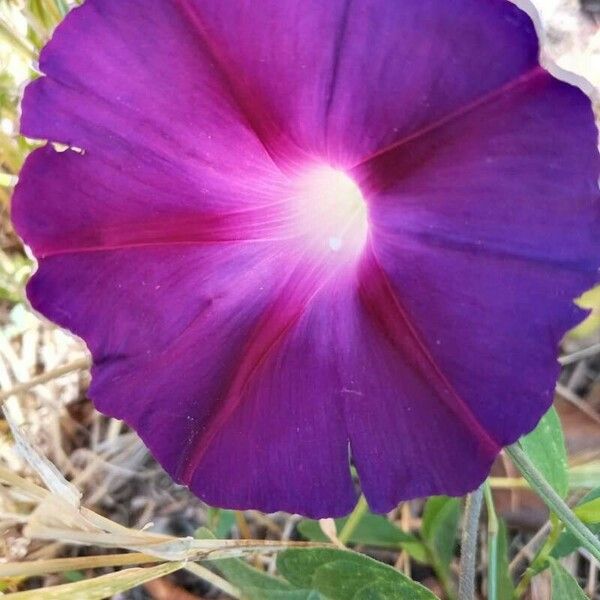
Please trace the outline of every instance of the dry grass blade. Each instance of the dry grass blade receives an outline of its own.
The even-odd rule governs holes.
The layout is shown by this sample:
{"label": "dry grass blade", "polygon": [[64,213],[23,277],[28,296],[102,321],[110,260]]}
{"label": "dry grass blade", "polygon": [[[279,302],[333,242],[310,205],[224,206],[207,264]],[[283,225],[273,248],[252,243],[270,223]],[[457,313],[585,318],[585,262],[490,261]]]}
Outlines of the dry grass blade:
{"label": "dry grass blade", "polygon": [[[570,466],[568,471],[569,479],[569,485],[571,489],[594,489],[600,486],[600,460],[589,460],[582,464],[575,464]],[[489,482],[492,488],[498,490],[506,490],[529,489],[528,483],[522,477],[490,477]]]}
{"label": "dry grass blade", "polygon": [[90,358],[84,357],[71,363],[46,372],[34,377],[27,381],[18,384],[8,390],[0,391],[0,405],[12,396],[21,394],[31,389],[36,386],[58,378],[78,370],[86,369],[90,367]]}
{"label": "dry grass blade", "polygon": [[[184,567],[192,573],[224,591],[234,598],[240,598],[239,590],[206,568],[187,561],[191,559],[213,559],[241,555],[247,552],[279,550],[291,546],[309,546],[314,544],[245,540],[198,540],[191,538],[182,538],[127,528],[80,505],[77,491],[46,458],[40,454],[9,417],[8,422],[18,443],[19,450],[49,488],[45,489],[0,466],[0,480],[9,485],[12,492],[29,499],[37,504],[32,512],[22,516],[26,523],[25,532],[29,537],[76,544],[146,551],[126,554],[19,562],[0,565],[0,577],[20,576],[27,577],[75,569],[89,569],[109,566],[113,567],[166,560],[171,562],[144,569],[140,568],[129,569],[92,579],[45,589],[43,597],[61,599],[91,599],[108,597]],[[15,598],[38,598],[39,591],[8,594]]]}
{"label": "dry grass blade", "polygon": [[48,493],[30,515],[25,530],[26,535],[31,538],[60,541],[66,543],[126,549],[144,553],[165,560],[184,560],[213,559],[243,555],[249,552],[270,552],[284,549],[291,546],[310,546],[315,544],[296,542],[286,542],[262,540],[199,540],[191,538],[182,538],[127,528],[84,507],[76,507],[55,494]]}
{"label": "dry grass blade", "polygon": [[580,349],[569,354],[563,356],[559,358],[559,363],[562,365],[567,365],[581,360],[581,359],[595,356],[600,350],[600,343],[595,343],[590,346]]}
{"label": "dry grass blade", "polygon": [[41,539],[73,544],[125,549],[146,554],[166,561],[209,560],[242,555],[251,552],[272,552],[291,547],[323,546],[323,544],[261,540],[226,540],[183,538],[146,531],[127,528],[80,505],[80,495],[75,486],[68,482],[50,461],[39,453],[12,419],[8,418],[7,422],[10,426],[19,451],[44,482],[48,489],[42,488],[20,477],[0,466],[0,479],[12,485],[13,489],[37,503],[33,511],[26,514],[26,526],[23,532],[30,538]]}
{"label": "dry grass blade", "polygon": [[36,451],[24,432],[14,420],[9,411],[5,411],[5,418],[12,432],[16,445],[16,449],[37,473],[51,492],[73,506],[78,507],[81,499],[81,494],[77,488],[66,480],[52,463]]}
{"label": "dry grass blade", "polygon": [[129,553],[127,554],[107,554],[103,555],[28,561],[0,564],[0,578],[17,577],[30,577],[67,571],[136,565],[159,562],[158,558],[140,553]]}
{"label": "dry grass blade", "polygon": [[[147,568],[131,568],[86,580],[44,588],[43,595],[44,600],[101,600],[115,595],[152,580],[169,574],[181,568],[184,564],[180,562],[171,562]],[[4,597],[16,600],[40,600],[40,590],[32,590],[8,594]]]}
{"label": "dry grass blade", "polygon": [[45,499],[49,492],[43,488],[28,480],[20,476],[8,469],[0,465],[0,481],[10,486],[10,490],[14,495],[25,496],[33,501],[41,501]]}
{"label": "dry grass blade", "polygon": [[195,563],[187,563],[184,568],[191,573],[204,580],[209,582],[234,598],[238,599],[242,599],[241,592],[227,581],[200,564]]}
{"label": "dry grass blade", "polygon": [[[0,564],[0,578],[17,577],[31,577],[74,570],[81,570],[111,567],[118,567],[151,563],[160,560],[155,557],[139,553],[131,553],[127,554],[118,554],[43,560],[29,561]],[[186,562],[181,565],[191,573],[208,582],[235,598],[240,598],[239,590],[222,578],[205,567],[191,562]],[[96,579],[89,580],[90,587],[85,587],[84,591],[94,588]],[[140,582],[136,580],[135,586],[148,580]],[[67,591],[72,594],[72,588]],[[150,570],[144,568],[144,572]],[[83,586],[84,582],[78,582]]]}

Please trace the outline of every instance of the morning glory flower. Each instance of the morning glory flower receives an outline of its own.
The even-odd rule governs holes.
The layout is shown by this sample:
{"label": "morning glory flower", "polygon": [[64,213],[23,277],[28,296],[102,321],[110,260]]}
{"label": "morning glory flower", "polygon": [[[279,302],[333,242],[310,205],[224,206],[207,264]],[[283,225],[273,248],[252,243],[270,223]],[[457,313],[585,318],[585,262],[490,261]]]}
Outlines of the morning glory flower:
{"label": "morning glory flower", "polygon": [[554,78],[538,64],[538,42],[530,17],[507,0],[89,0],[69,14],[40,56],[41,77],[28,86],[23,101],[22,133],[72,147],[60,153],[50,143],[33,152],[25,164],[13,203],[14,225],[40,265],[27,290],[33,308],[86,341],[94,360],[90,396],[100,411],[128,422],[171,475],[213,506],[297,512],[314,517],[339,516],[352,509],[357,496],[349,465],[354,464],[372,510],[389,511],[401,500],[435,494],[461,495],[481,484],[500,449],[532,429],[551,403],[558,370],[556,351],[562,335],[583,317],[571,300],[598,281],[600,246],[597,133],[589,100],[578,88]]}

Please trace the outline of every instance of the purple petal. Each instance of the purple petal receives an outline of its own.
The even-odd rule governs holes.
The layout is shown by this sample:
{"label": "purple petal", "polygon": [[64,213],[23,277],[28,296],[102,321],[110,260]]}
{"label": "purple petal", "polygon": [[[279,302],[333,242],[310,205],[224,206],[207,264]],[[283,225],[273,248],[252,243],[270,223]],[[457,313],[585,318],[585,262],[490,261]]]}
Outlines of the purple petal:
{"label": "purple petal", "polygon": [[[90,0],[68,17],[41,55],[40,67],[47,76],[30,85],[24,100],[23,132],[27,135],[59,141],[90,150],[102,147],[115,156],[143,150],[170,164],[176,155],[178,168],[194,168],[203,160],[240,173],[239,155],[253,161],[266,151],[282,166],[296,165],[308,156],[324,158],[332,165],[350,166],[428,124],[451,113],[537,67],[537,40],[529,17],[505,0],[443,2],[435,0],[417,2],[288,0],[264,0],[258,4],[209,0],[166,2],[155,0],[116,2]],[[78,46],[87,48],[85,52],[72,52]]]}
{"label": "purple petal", "polygon": [[340,281],[333,280],[311,296],[310,302],[303,304],[296,288],[299,280],[293,280],[266,314],[255,334],[246,345],[244,357],[237,365],[236,376],[210,426],[197,437],[198,443],[190,464],[192,489],[210,504],[242,507],[257,506],[268,512],[284,509],[313,517],[338,516],[348,513],[357,501],[349,470],[349,451],[345,420],[344,383],[340,371],[340,347],[337,336],[344,336],[345,321],[340,319],[339,310],[348,300],[348,283],[343,276]]}
{"label": "purple petal", "polygon": [[[57,29],[51,41],[41,52],[40,69],[46,75],[28,85],[23,101],[22,133],[30,137],[48,139],[84,149],[89,153],[109,155],[113,161],[130,160],[133,155],[152,168],[158,164],[161,172],[221,181],[228,175],[253,179],[270,167],[268,155],[231,86],[229,78],[216,63],[211,50],[202,41],[186,7],[188,3],[159,0],[129,0],[125,2],[101,0],[87,0],[84,5],[72,11]],[[268,121],[261,115],[261,122]]]}
{"label": "purple petal", "polygon": [[90,394],[100,409],[135,426],[168,470],[176,471],[183,460],[181,449],[189,437],[208,417],[217,400],[222,383],[239,358],[244,341],[269,303],[270,296],[274,291],[275,264],[255,247],[236,247],[235,253],[220,246],[205,247],[167,246],[67,254],[44,258],[28,287],[28,295],[33,306],[49,318],[85,339],[94,357],[93,379]]}
{"label": "purple petal", "polygon": [[347,292],[346,285],[319,293],[327,299],[323,309],[305,307],[321,281],[305,268],[286,277],[277,253],[253,243],[235,245],[165,246],[65,253],[43,259],[27,290],[33,308],[85,339],[95,359],[90,395],[99,410],[124,420],[139,432],[160,463],[179,481],[190,485],[199,496],[214,504],[239,508],[258,507],[266,511],[286,510],[318,517],[349,512],[356,499],[348,467],[348,444],[341,403],[336,400],[339,383],[335,353],[330,341],[330,319],[340,292]]}
{"label": "purple petal", "polygon": [[357,467],[362,487],[372,509],[378,512],[387,512],[397,504],[399,498],[406,499],[443,493],[460,496],[477,486],[485,477],[501,446],[480,423],[472,408],[454,389],[451,375],[440,369],[415,323],[405,308],[369,247],[363,257],[359,273],[360,282],[352,309],[352,316],[344,326],[344,359],[342,366],[346,418],[354,461]]}
{"label": "purple petal", "polygon": [[[406,365],[418,360],[419,354],[395,339],[394,329],[407,320],[432,365],[427,371],[430,385],[436,382],[436,372],[442,373],[449,388],[436,390],[439,406],[447,402],[458,408],[458,398],[497,447],[508,445],[532,429],[551,403],[558,370],[555,351],[563,334],[583,317],[571,300],[597,281],[600,262],[600,197],[597,181],[600,161],[596,149],[597,135],[588,99],[578,90],[540,71],[460,116],[451,119],[355,169],[355,174],[371,192],[370,217],[374,252],[401,309],[387,308],[383,298],[368,301],[386,316],[379,328],[391,336]],[[411,391],[414,405],[392,423],[392,400],[372,412],[368,432],[358,420],[351,438],[362,481],[373,506],[388,510],[399,494],[447,492],[458,493],[474,487],[486,476],[489,459],[480,451],[467,452],[465,439],[431,430],[437,424],[435,405],[423,407],[427,394],[414,392],[408,375],[391,388]],[[421,479],[414,473],[408,478],[406,471],[412,463],[425,472],[448,455],[457,457],[455,466]],[[471,443],[481,446],[484,438],[473,428]],[[378,291],[368,279],[364,286],[368,297]],[[416,419],[412,432],[400,424]],[[387,462],[371,458],[379,453],[389,458]],[[427,456],[430,463],[420,465],[418,456]],[[401,465],[393,460],[402,455]],[[372,443],[380,435],[380,445]]]}
{"label": "purple petal", "polygon": [[484,2],[427,0],[415,1],[357,0],[263,0],[259,2],[224,2],[217,0],[192,0],[190,11],[199,30],[219,52],[222,62],[251,97],[260,99],[261,106],[267,106],[270,120],[282,131],[288,132],[298,146],[327,160],[330,164],[348,166],[381,149],[421,127],[457,110],[537,66],[537,40],[531,21],[526,14],[506,0],[488,0]]}
{"label": "purple petal", "polygon": [[[220,197],[202,193],[194,179],[182,183],[177,195],[172,194],[173,181],[149,169],[135,157],[118,164],[90,153],[57,152],[48,146],[36,151],[28,158],[12,203],[14,224],[39,256],[39,268],[27,288],[32,307],[85,340],[95,360],[90,395],[99,409],[132,425],[164,467],[177,479],[214,504],[301,512],[317,517],[348,512],[356,500],[348,466],[348,443],[341,406],[335,402],[335,353],[325,364],[317,354],[312,365],[307,349],[320,343],[313,333],[319,313],[298,328],[297,339],[284,338],[312,298],[339,269],[337,254],[332,264],[302,232],[304,213],[291,210],[296,198],[289,181],[284,187],[281,175],[265,178],[251,192],[232,181],[227,202],[244,205],[254,196],[254,206],[233,213],[218,209]],[[288,366],[274,366],[274,379],[266,354]],[[330,353],[331,343],[319,349],[320,355]],[[299,471],[290,482],[290,463]],[[313,370],[311,379],[303,377],[299,371]],[[64,201],[69,198],[70,209],[65,214]]]}
{"label": "purple petal", "polygon": [[[69,15],[40,57],[44,76],[29,86],[23,103],[23,133],[62,142],[85,150],[57,153],[48,146],[33,153],[23,170],[12,208],[16,228],[41,261],[27,292],[35,309],[84,338],[95,358],[91,396],[99,408],[132,424],[168,471],[212,504],[237,508],[284,509],[317,517],[344,514],[355,499],[348,467],[349,445],[371,507],[384,512],[404,498],[437,493],[461,494],[481,483],[498,449],[532,428],[550,402],[557,372],[555,344],[579,314],[570,300],[596,280],[600,247],[596,137],[590,104],[579,91],[555,81],[537,66],[537,41],[528,17],[505,0],[334,1],[265,0],[259,3],[207,0],[90,0]],[[354,185],[330,167],[350,169],[368,202],[369,233]],[[351,202],[340,207],[330,190],[344,190]]]}
{"label": "purple petal", "polygon": [[82,154],[73,151],[57,152],[49,145],[35,151],[28,158],[21,172],[21,181],[13,202],[11,214],[16,229],[32,248],[38,257],[70,252],[176,244],[193,244],[242,240],[272,240],[289,234],[289,214],[284,213],[284,199],[290,195],[289,184],[278,170],[265,168],[261,178],[242,172],[230,177],[212,168],[194,175],[166,167],[142,148],[138,154],[121,158],[90,152]]}

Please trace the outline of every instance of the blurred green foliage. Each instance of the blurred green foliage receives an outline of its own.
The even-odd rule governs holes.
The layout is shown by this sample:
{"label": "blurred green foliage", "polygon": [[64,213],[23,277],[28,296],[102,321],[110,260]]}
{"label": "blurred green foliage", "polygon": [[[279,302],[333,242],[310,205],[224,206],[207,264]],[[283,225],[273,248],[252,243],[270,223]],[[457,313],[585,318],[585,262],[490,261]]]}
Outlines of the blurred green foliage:
{"label": "blurred green foliage", "polygon": [[570,335],[576,338],[586,338],[592,335],[600,329],[600,285],[584,294],[577,300],[577,304],[582,308],[590,312],[587,318],[578,326],[571,331]]}
{"label": "blurred green foliage", "polygon": [[[325,548],[286,550],[278,556],[277,565],[280,577],[271,576],[251,566],[241,559],[222,559],[213,561],[212,565],[230,582],[242,591],[243,597],[252,600],[405,600],[436,600],[436,595],[389,566],[358,553]],[[195,533],[198,538],[215,538],[209,530],[202,528]]]}
{"label": "blurred green foliage", "polygon": [[[600,498],[600,487],[591,491],[582,498],[573,511],[577,514],[583,507],[586,518],[584,520],[595,534],[600,534],[600,508],[597,503]],[[564,531],[550,554],[555,558],[562,558],[567,556],[578,549],[581,545],[578,539],[572,533]]]}
{"label": "blurred green foliage", "polygon": [[577,582],[556,560],[552,559],[550,566],[552,589],[552,600],[587,600],[587,597],[579,586]]}
{"label": "blurred green foliage", "polygon": [[26,157],[39,143],[19,135],[20,99],[27,83],[39,75],[37,63],[40,50],[48,40],[57,25],[72,7],[81,2],[72,0],[0,0],[0,300],[13,304],[24,300],[23,287],[34,265],[24,255],[10,224],[10,197],[18,179],[18,174]]}
{"label": "blurred green foliage", "polygon": [[568,462],[564,436],[561,423],[555,408],[551,407],[549,411],[543,416],[535,429],[521,440],[522,447],[533,463],[560,496],[564,498],[569,490],[568,469]]}
{"label": "blurred green foliage", "polygon": [[[435,600],[436,596],[431,592],[393,568],[363,555],[342,550],[322,549],[315,548],[310,550],[286,550],[278,556],[277,564],[278,570],[292,585],[311,592],[310,599],[325,598],[333,600]],[[320,594],[315,597],[314,592]]]}
{"label": "blurred green foliage", "polygon": [[[362,518],[348,540],[351,545],[360,545],[406,551],[411,557],[423,563],[428,563],[428,554],[425,545],[413,535],[404,532],[382,515],[377,515],[367,512]],[[298,526],[298,530],[302,536],[311,541],[327,542],[328,540],[317,521],[307,519],[302,521]],[[347,518],[335,519],[337,531],[341,531],[348,520]]]}
{"label": "blurred green foliage", "polygon": [[498,520],[498,537],[497,550],[494,557],[496,562],[495,568],[493,572],[496,578],[496,584],[497,600],[512,600],[514,592],[514,588],[509,569],[508,535],[506,525],[503,520]]}

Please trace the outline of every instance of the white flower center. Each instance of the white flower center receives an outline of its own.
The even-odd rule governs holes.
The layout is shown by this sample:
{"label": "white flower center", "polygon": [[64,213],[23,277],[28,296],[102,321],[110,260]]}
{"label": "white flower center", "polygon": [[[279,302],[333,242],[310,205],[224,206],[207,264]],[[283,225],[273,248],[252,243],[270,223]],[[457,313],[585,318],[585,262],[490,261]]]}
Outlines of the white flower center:
{"label": "white flower center", "polygon": [[299,178],[298,215],[302,229],[321,250],[344,255],[355,254],[362,248],[366,239],[368,230],[367,207],[359,187],[347,174],[339,170],[326,166],[312,169]]}

